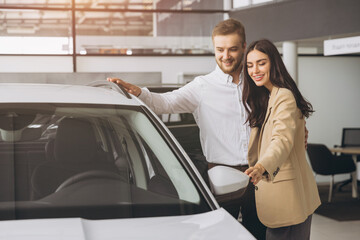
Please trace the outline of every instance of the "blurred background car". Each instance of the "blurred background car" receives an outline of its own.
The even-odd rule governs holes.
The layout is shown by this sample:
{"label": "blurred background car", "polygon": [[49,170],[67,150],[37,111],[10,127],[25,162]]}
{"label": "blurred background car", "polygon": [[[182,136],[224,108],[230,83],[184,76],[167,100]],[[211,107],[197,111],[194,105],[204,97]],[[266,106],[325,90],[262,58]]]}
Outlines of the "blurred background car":
{"label": "blurred background car", "polygon": [[[194,164],[209,187],[207,171],[208,169],[207,162],[202,150],[199,132],[199,128],[196,122],[192,113],[176,113],[171,114],[163,114],[158,117],[161,119],[171,132],[183,148]],[[167,84],[169,85],[163,84],[165,85],[150,86],[146,87],[152,92],[163,93],[176,90],[184,85],[173,85]]]}
{"label": "blurred background car", "polygon": [[[92,86],[44,84],[0,84],[0,178],[0,235],[13,239],[56,239],[162,239],[191,239],[195,237],[205,239],[254,239],[251,234],[218,204],[194,165],[178,142],[155,114],[139,100],[123,91],[114,84],[104,81],[90,84]],[[245,189],[247,183],[239,186],[239,179],[223,184],[221,174],[229,175],[229,171],[241,178],[244,176],[231,169],[218,169],[212,182],[214,192],[225,194]],[[230,186],[237,183],[235,188]]]}

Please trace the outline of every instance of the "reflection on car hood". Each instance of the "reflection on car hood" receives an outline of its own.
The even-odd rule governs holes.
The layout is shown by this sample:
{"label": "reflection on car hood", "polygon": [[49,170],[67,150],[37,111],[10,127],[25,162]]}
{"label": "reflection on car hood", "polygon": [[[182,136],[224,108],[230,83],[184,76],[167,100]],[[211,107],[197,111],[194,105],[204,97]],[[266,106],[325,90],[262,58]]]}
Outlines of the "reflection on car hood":
{"label": "reflection on car hood", "polygon": [[130,239],[182,240],[189,239],[204,239],[208,240],[229,239],[244,239],[248,240],[255,239],[250,233],[229,214],[223,209],[219,209],[214,211],[202,214],[182,216],[127,219],[101,220],[88,220],[76,218],[60,219],[13,220],[0,222],[0,239],[23,240],[29,239],[46,240],[107,240]]}

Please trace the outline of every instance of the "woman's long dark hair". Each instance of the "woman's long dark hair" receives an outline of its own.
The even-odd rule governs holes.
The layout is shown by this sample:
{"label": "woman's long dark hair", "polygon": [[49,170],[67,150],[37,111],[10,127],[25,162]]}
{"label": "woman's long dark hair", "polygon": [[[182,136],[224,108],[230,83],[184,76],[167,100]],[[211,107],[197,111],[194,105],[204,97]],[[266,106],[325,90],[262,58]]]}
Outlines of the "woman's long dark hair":
{"label": "woman's long dark hair", "polygon": [[287,70],[275,45],[270,41],[266,39],[262,39],[251,43],[246,50],[244,62],[244,77],[243,98],[243,102],[246,103],[245,108],[248,114],[248,121],[251,127],[261,127],[265,119],[269,97],[269,92],[267,88],[263,86],[259,87],[256,85],[248,73],[247,64],[247,57],[250,52],[254,50],[257,50],[267,55],[270,61],[270,82],[276,87],[289,89],[293,94],[295,98],[297,106],[300,110],[303,116],[308,117],[314,112],[311,104],[303,98],[295,82],[290,75]]}

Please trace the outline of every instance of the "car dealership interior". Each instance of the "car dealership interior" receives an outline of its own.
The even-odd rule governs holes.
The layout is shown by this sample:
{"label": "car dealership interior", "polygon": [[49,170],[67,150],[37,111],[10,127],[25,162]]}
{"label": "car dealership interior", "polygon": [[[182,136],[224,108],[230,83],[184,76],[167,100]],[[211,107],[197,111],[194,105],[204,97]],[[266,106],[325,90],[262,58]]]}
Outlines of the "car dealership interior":
{"label": "car dealership interior", "polygon": [[[311,240],[358,239],[360,234],[360,91],[360,1],[356,0],[148,0],[0,0],[0,83],[38,83],[84,85],[94,81],[105,81],[109,77],[119,78],[137,85],[151,88],[166,86],[170,89],[181,87],[192,81],[196,76],[205,75],[213,71],[217,64],[214,57],[215,53],[212,40],[212,30],[218,22],[231,18],[241,21],[245,25],[247,43],[266,38],[273,42],[279,51],[288,70],[303,95],[312,105],[315,111],[306,121],[308,136],[307,159],[312,167],[319,191],[322,204],[312,217]],[[336,162],[332,157],[346,155],[356,170],[342,170],[345,160]],[[316,149],[320,144],[329,156],[324,156]],[[162,116],[163,122],[170,121],[170,115]],[[180,117],[176,115],[172,121],[179,121]]]}

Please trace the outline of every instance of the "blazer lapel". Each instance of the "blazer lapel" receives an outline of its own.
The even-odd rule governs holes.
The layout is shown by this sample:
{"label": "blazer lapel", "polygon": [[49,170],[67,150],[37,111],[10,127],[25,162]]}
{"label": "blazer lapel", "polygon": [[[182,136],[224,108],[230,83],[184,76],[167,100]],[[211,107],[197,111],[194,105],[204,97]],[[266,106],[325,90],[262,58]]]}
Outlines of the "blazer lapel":
{"label": "blazer lapel", "polygon": [[248,158],[249,166],[253,166],[256,164],[258,157],[258,151],[257,153],[259,140],[259,128],[252,128],[251,130],[249,142],[248,151]]}
{"label": "blazer lapel", "polygon": [[274,85],[273,88],[271,92],[268,104],[268,106],[265,118],[263,124],[262,124],[259,136],[258,151],[258,155],[260,155],[261,142],[263,134],[264,127],[268,120],[271,113],[272,107],[273,107],[273,103],[275,99],[275,95],[276,96],[279,89],[279,88],[276,87]]}

